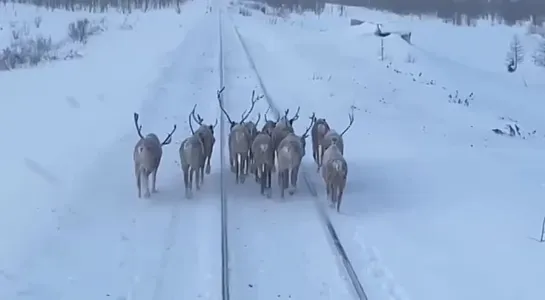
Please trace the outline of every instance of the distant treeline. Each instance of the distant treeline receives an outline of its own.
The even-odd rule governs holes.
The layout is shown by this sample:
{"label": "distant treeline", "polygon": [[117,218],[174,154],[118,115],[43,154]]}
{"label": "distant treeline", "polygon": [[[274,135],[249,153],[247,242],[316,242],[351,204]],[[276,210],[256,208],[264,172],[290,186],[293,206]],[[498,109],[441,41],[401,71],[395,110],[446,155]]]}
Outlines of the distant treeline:
{"label": "distant treeline", "polygon": [[176,5],[177,9],[179,10],[182,3],[187,0],[0,0],[2,4],[13,3],[32,4],[49,8],[56,9],[76,10],[83,9],[92,12],[104,12],[110,7],[122,9],[125,12],[129,12],[133,9],[140,9],[146,11],[150,9],[157,9],[164,8]]}
{"label": "distant treeline", "polygon": [[[389,11],[399,14],[432,14],[444,19],[460,25],[468,25],[473,20],[485,17],[494,18],[510,25],[517,23],[516,21],[531,20],[537,25],[542,24],[545,19],[545,0],[332,0],[326,2],[354,6],[358,6]],[[298,6],[304,9],[314,10],[323,8],[325,1],[307,0],[265,0],[268,4],[275,7],[283,6]]]}

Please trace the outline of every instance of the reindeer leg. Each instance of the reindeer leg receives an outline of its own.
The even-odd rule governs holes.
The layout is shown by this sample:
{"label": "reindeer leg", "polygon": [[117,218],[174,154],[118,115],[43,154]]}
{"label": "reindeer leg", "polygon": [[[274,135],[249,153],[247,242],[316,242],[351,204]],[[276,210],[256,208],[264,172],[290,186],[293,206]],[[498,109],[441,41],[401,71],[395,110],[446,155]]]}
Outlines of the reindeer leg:
{"label": "reindeer leg", "polygon": [[152,177],[152,193],[156,193],[159,191],[156,188],[156,177],[158,169],[157,167],[152,173],[151,175]]}
{"label": "reindeer leg", "polygon": [[279,171],[278,174],[278,181],[280,188],[281,194],[281,198],[284,198],[284,171]]}
{"label": "reindeer leg", "polygon": [[272,172],[276,172],[275,159],[276,151],[273,151],[272,158],[272,163],[271,170]]}
{"label": "reindeer leg", "polygon": [[247,169],[248,159],[247,155],[242,155],[242,153],[240,157],[241,159],[241,171],[240,182],[243,183],[245,182],[246,175],[247,173]]}
{"label": "reindeer leg", "polygon": [[144,174],[144,178],[143,179],[145,187],[144,198],[150,198],[151,196],[149,185],[149,178],[150,174]]}
{"label": "reindeer leg", "polygon": [[290,175],[290,182],[291,186],[289,191],[290,195],[294,195],[297,189],[297,184],[299,168],[298,166],[292,169]]}
{"label": "reindeer leg", "polygon": [[321,160],[322,154],[322,150],[321,146],[317,146],[316,155],[317,169],[317,173],[318,171],[319,173],[322,162],[322,158]]}
{"label": "reindeer leg", "polygon": [[272,178],[272,174],[271,170],[269,166],[266,166],[265,170],[266,168],[265,174],[261,175],[265,177],[266,177],[267,181],[267,197],[270,198],[271,198],[272,194],[272,183],[271,185]]}
{"label": "reindeer leg", "polygon": [[196,190],[200,190],[202,181],[202,177],[201,177],[203,172],[203,168],[200,167],[195,170],[196,184]]}
{"label": "reindeer leg", "polygon": [[239,155],[237,154],[235,158],[234,164],[235,166],[235,179],[237,185],[240,181],[239,177],[240,175],[240,168],[239,159]]}
{"label": "reindeer leg", "polygon": [[337,212],[340,212],[340,207],[343,195],[344,189],[345,188],[341,185],[339,188],[339,193],[337,201]]}
{"label": "reindeer leg", "polygon": [[200,176],[200,185],[202,185],[204,181],[204,176],[205,168],[204,164],[199,170],[199,172],[198,172]]}
{"label": "reindeer leg", "polygon": [[138,190],[138,198],[141,198],[142,197],[141,192],[141,171],[140,173],[138,169],[135,173],[136,173],[136,182]]}
{"label": "reindeer leg", "polygon": [[185,190],[185,197],[188,198],[189,198],[189,168],[187,168],[183,169],[184,184]]}
{"label": "reindeer leg", "polygon": [[[188,194],[188,198],[192,198],[193,193],[192,192],[193,185],[193,181],[195,170],[191,167],[190,166],[189,173],[189,178],[188,191],[187,196]],[[198,181],[198,178],[197,179]]]}
{"label": "reindeer leg", "polygon": [[230,162],[231,172],[236,173],[237,171],[236,163],[237,157],[239,155],[235,155],[235,160],[230,154]]}
{"label": "reindeer leg", "polygon": [[211,170],[211,166],[210,163],[211,165],[210,159],[211,161],[211,154],[207,157],[206,162],[206,167],[205,171],[207,175],[210,174]]}
{"label": "reindeer leg", "polygon": [[257,169],[256,172],[256,181],[259,180],[260,185],[260,189],[261,195],[263,195],[265,194],[266,184],[266,178],[265,173],[266,165],[265,164],[261,165],[259,169],[260,169],[261,175],[258,180],[257,175]]}

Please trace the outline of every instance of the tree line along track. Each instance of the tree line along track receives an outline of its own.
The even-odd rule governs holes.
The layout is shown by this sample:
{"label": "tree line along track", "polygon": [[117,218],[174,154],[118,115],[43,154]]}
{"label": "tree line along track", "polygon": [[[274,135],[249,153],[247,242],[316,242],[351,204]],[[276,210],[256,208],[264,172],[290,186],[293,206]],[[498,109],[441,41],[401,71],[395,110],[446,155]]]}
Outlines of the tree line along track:
{"label": "tree line along track", "polygon": [[[226,189],[226,182],[231,179],[227,171],[229,169],[225,161],[225,142],[229,130],[226,125],[224,114],[221,114],[220,121],[220,130],[221,134],[220,139],[221,175],[221,240],[222,264],[222,294],[223,300],[228,300],[232,297],[229,258],[229,251],[228,212],[228,199]],[[325,207],[319,201],[317,191],[307,172],[302,169],[302,176],[306,186],[314,201],[316,211],[322,224],[325,228],[325,234],[328,240],[332,244],[335,253],[342,263],[342,270],[346,273],[357,299],[364,300],[368,299],[361,283],[339,238],[334,226],[330,220]],[[227,25],[233,27],[236,37],[237,42],[241,45],[244,55],[262,90],[268,105],[275,116],[279,116],[279,111],[267,90],[244,40],[235,25]],[[221,9],[218,14],[220,55],[219,62],[220,86],[218,90],[222,88],[225,84],[224,37],[224,30],[226,30],[223,20],[224,17]],[[219,99],[223,104],[225,100],[223,93]],[[256,194],[257,199],[260,195]]]}

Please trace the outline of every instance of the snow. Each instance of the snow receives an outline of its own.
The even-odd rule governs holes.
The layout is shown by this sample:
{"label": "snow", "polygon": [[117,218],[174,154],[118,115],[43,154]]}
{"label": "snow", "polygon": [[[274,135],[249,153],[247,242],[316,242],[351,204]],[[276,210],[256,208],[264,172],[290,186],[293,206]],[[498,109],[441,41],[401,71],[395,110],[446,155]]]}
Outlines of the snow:
{"label": "snow", "polygon": [[[11,173],[5,173],[1,205],[0,234],[4,241],[0,254],[0,299],[96,299],[108,296],[127,299],[218,298],[221,260],[213,254],[219,247],[219,204],[213,196],[198,203],[178,201],[182,196],[181,173],[175,162],[177,158],[175,142],[167,147],[158,177],[159,202],[137,201],[131,153],[137,138],[132,119],[133,111],[140,112],[144,132],[156,132],[162,139],[179,119],[185,122],[187,110],[199,99],[214,99],[215,91],[209,86],[217,86],[216,75],[204,72],[217,65],[216,38],[201,39],[200,32],[217,27],[214,16],[206,13],[207,2],[193,1],[185,4],[180,16],[172,9],[141,14],[132,31],[112,29],[88,41],[85,58],[79,60],[49,63],[35,68],[0,73],[0,98],[3,99],[0,121],[6,143],[1,153],[4,166]],[[198,112],[206,119],[216,116],[216,109],[207,110],[207,105],[201,105]],[[189,129],[180,122],[173,141],[179,141]],[[176,288],[181,277],[188,285],[182,290]],[[186,57],[199,57],[199,60],[186,60]]]}
{"label": "snow", "polygon": [[[326,206],[324,187],[308,148],[302,171],[319,192],[316,199],[300,177],[296,194],[281,201],[274,178],[272,200],[261,195],[252,175],[240,186],[229,171],[221,183],[220,134],[225,137],[229,126],[217,127],[211,173],[193,199],[185,199],[177,147],[189,135],[188,114],[194,104],[208,125],[221,117],[215,93],[220,84],[218,11],[223,4],[216,3],[210,14],[208,1],[188,1],[177,15],[173,9],[128,15],[53,12],[22,5],[0,6],[0,25],[8,27],[13,20],[32,23],[36,16],[43,17],[41,28],[32,28],[29,35],[51,35],[56,42],[65,39],[67,24],[84,16],[105,23],[107,30],[90,38],[86,45],[78,45],[82,59],[43,63],[36,67],[0,72],[0,125],[6,142],[0,153],[6,169],[0,211],[0,234],[5,242],[0,249],[0,299],[52,299],[220,299],[222,287],[221,234],[221,186],[225,183],[227,200],[230,291],[232,299],[350,299],[356,297],[315,205],[325,208],[370,299],[538,299],[545,290],[540,280],[545,276],[543,244],[536,242],[545,210],[541,156],[544,140],[541,70],[526,62],[514,75],[505,72],[504,55],[513,34],[518,33],[527,50],[540,41],[538,36],[525,36],[523,27],[485,26],[460,29],[429,18],[403,17],[351,7],[343,17],[331,4],[320,17],[309,13],[276,18],[252,9],[252,16],[241,16],[237,7],[226,8],[223,20],[224,97],[226,110],[236,119],[249,106],[252,88],[263,94],[234,28],[238,29],[277,108],[301,111],[294,131],[303,132],[313,111],[340,132],[348,125],[348,112],[355,110],[355,123],[345,136],[345,155],[349,165],[349,178],[340,214]],[[132,152],[137,139],[131,113],[138,112],[144,133],[155,132],[161,139],[177,124],[172,144],[165,146],[157,181],[159,192],[150,199],[138,199],[133,171]],[[386,59],[379,61],[380,40],[372,34],[378,22],[387,30],[413,32],[413,46],[394,36],[384,39]],[[521,127],[521,136],[496,135],[491,130],[508,124]],[[457,92],[462,101],[473,92],[467,106],[448,99]],[[266,111],[267,103],[261,99],[251,117]],[[369,21],[358,27],[347,26],[351,17]],[[0,46],[9,44],[9,34],[1,33]],[[474,49],[460,49],[460,44],[479,44]],[[436,35],[447,32],[449,39],[439,39]],[[406,62],[410,54],[416,61]]]}
{"label": "snow", "polygon": [[[370,299],[511,299],[535,299],[545,291],[539,280],[544,276],[543,245],[531,238],[538,238],[544,213],[541,153],[543,146],[542,97],[544,90],[537,77],[529,77],[543,72],[527,63],[518,73],[508,74],[503,65],[505,52],[515,30],[504,26],[461,28],[443,24],[439,21],[408,19],[411,26],[401,26],[400,18],[361,9],[349,10],[349,18],[330,15],[326,13],[318,17],[311,14],[297,15],[271,22],[271,17],[255,11],[251,17],[234,16],[240,32],[247,41],[257,66],[274,101],[280,108],[301,105],[301,115],[317,114],[326,118],[335,129],[342,130],[347,126],[350,107],[356,106],[356,121],[345,137],[346,158],[349,163],[349,178],[341,214],[331,211],[330,216],[368,294]],[[372,14],[374,23],[382,23],[384,30],[413,31],[413,47],[396,37],[384,39],[388,58],[383,63],[378,59],[380,40],[370,34],[376,25],[363,24],[361,30],[348,27],[350,17],[363,19]],[[491,130],[510,122],[499,117],[516,119],[523,132],[537,130],[537,134],[524,138],[495,135]],[[307,157],[306,168],[319,190],[321,199],[325,198],[322,184],[311,158]],[[474,92],[474,98],[468,106],[450,103],[447,96],[457,91],[461,97]],[[408,53],[414,53],[416,60],[412,65],[404,61]],[[448,27],[448,39],[437,38],[437,33]],[[461,44],[479,45],[470,49],[459,49]],[[530,50],[530,38],[520,34]],[[527,87],[522,82],[520,72],[526,77]]]}
{"label": "snow", "polygon": [[[302,179],[299,180],[297,192],[292,196],[286,195],[286,200],[280,200],[275,178],[272,183],[273,191],[272,200],[260,195],[259,188],[253,176],[248,177],[244,185],[234,185],[234,176],[227,176],[230,264],[230,292],[232,299],[351,299],[351,294],[339,268],[337,258],[333,256],[319,216],[315,211],[313,199],[306,188]],[[225,17],[224,25],[225,97],[227,103],[225,108],[233,120],[238,119],[245,109],[249,108],[252,89],[257,89],[256,93],[262,94],[256,77],[233,28],[230,18]],[[257,120],[257,112],[264,113],[267,109],[267,102],[262,100],[256,103],[252,120]],[[302,122],[296,128],[296,132],[302,132],[310,124],[306,120],[305,115],[301,115]],[[229,103],[237,98],[236,106]],[[293,115],[297,108],[290,106]]]}

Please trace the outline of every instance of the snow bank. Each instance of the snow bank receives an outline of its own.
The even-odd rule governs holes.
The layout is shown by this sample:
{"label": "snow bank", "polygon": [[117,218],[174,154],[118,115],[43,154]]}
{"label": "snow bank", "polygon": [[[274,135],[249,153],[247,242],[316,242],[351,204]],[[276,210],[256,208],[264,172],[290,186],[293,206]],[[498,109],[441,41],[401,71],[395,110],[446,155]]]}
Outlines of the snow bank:
{"label": "snow bank", "polygon": [[[0,73],[0,125],[4,142],[0,154],[3,158],[3,195],[0,201],[0,236],[4,236],[5,246],[0,249],[0,268],[6,270],[17,255],[26,248],[25,243],[39,237],[40,228],[55,226],[55,211],[71,211],[64,198],[70,190],[73,181],[97,157],[101,155],[101,150],[116,141],[127,138],[134,139],[132,113],[140,108],[149,86],[170,64],[170,54],[182,41],[186,33],[205,12],[205,3],[193,1],[183,5],[181,14],[176,14],[174,10],[154,11],[134,15],[133,30],[123,30],[110,25],[110,29],[87,43],[83,59],[64,62],[45,64],[33,69],[24,69]],[[55,17],[44,14],[44,29],[50,20],[52,28],[57,28],[59,33],[55,36],[60,39],[66,34],[66,24],[54,23]],[[56,12],[66,22],[79,18],[79,13]],[[124,20],[122,16],[111,15],[109,20],[119,21]],[[131,149],[127,149],[127,160],[131,159]]]}

